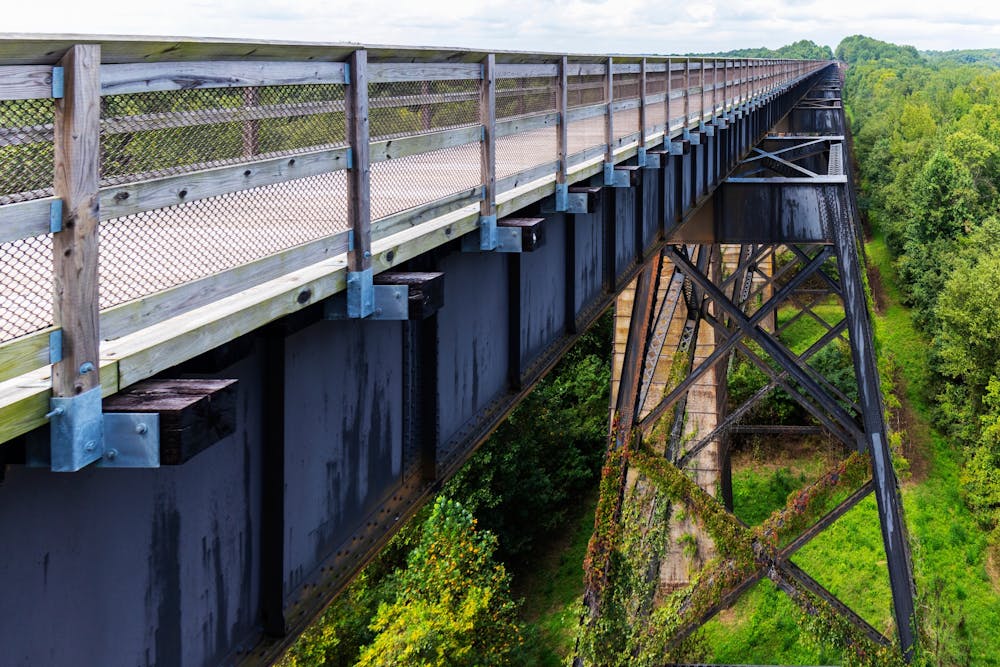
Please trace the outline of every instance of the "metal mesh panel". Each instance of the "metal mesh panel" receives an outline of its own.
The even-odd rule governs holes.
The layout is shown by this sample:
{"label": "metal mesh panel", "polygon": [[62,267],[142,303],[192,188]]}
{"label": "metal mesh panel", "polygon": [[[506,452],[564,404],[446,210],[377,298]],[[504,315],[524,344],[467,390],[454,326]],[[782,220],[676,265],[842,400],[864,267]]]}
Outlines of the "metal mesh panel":
{"label": "metal mesh panel", "polygon": [[571,157],[589,148],[605,144],[605,118],[601,116],[570,122],[567,128],[568,140],[568,152]]}
{"label": "metal mesh panel", "polygon": [[623,73],[614,75],[613,96],[614,100],[636,99],[640,97],[641,75],[637,73]]}
{"label": "metal mesh panel", "polygon": [[606,78],[604,74],[594,75],[571,76],[567,77],[567,100],[569,108],[598,104],[606,102]]}
{"label": "metal mesh panel", "polygon": [[[373,141],[402,137],[411,137],[426,133],[472,126],[480,124],[480,80],[448,80],[436,81],[379,82],[369,86],[370,118],[370,132]],[[481,184],[480,162],[481,143],[472,143],[396,158],[371,164],[371,207],[373,220],[406,210]]]}
{"label": "metal mesh panel", "polygon": [[548,163],[557,159],[557,139],[555,126],[506,136],[498,138],[496,142],[496,175],[498,179],[513,175],[538,165]]}
{"label": "metal mesh panel", "polygon": [[639,108],[625,110],[619,111],[614,114],[614,139],[620,140],[639,131]]}
{"label": "metal mesh panel", "polygon": [[[646,127],[647,133],[652,131],[656,127],[665,125],[666,111],[665,101],[658,102],[647,104],[646,113]],[[660,72],[647,72],[646,87],[646,96],[665,95],[667,88],[667,71]]]}
{"label": "metal mesh panel", "polygon": [[558,79],[550,77],[533,77],[531,78],[499,78],[496,83],[496,119],[502,119],[546,112],[557,111]]}
{"label": "metal mesh panel", "polygon": [[102,97],[102,146],[101,167],[102,185],[112,185],[247,161],[345,145],[344,86],[340,84],[168,91]]}
{"label": "metal mesh panel", "polygon": [[244,264],[316,239],[347,229],[347,195],[346,172],[330,173],[232,193],[102,222],[100,236],[100,305],[103,309]]}
{"label": "metal mesh panel", "polygon": [[54,107],[52,99],[35,100],[0,100],[0,205],[44,197],[51,195],[54,176],[54,137],[53,133]]}
{"label": "metal mesh panel", "polygon": [[[522,172],[538,165],[552,162],[557,158],[556,127],[552,126],[496,138],[496,178],[501,179]],[[534,77],[530,78],[503,78],[497,80],[496,113],[498,119],[502,119],[557,111],[558,79],[551,77]]]}
{"label": "metal mesh panel", "polygon": [[378,82],[369,86],[369,103],[370,133],[372,141],[480,124],[479,80],[446,80],[433,81]]}
{"label": "metal mesh panel", "polygon": [[[274,157],[295,155],[345,145],[344,86],[339,84],[177,91],[109,96],[102,101],[102,183],[115,184]],[[250,262],[347,228],[347,175],[341,171],[248,189],[102,222],[100,233],[100,307],[107,308]]]}
{"label": "metal mesh panel", "polygon": [[51,235],[47,234],[0,245],[0,341],[5,341],[46,328],[52,324],[52,254]]}

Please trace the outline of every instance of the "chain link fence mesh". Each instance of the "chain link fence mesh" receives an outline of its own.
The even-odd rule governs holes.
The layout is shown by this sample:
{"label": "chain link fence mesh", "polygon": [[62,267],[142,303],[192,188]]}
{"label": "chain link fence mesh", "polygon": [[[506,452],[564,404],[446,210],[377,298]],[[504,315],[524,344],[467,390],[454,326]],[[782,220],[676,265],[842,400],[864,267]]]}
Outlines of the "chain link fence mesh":
{"label": "chain link fence mesh", "polygon": [[[442,80],[434,81],[380,82],[369,85],[370,131],[372,141],[382,141],[480,125],[479,80]],[[481,142],[475,142],[391,159],[371,164],[371,203],[372,219],[377,220],[480,185]]]}
{"label": "chain link fence mesh", "polygon": [[[549,163],[557,159],[557,127],[554,123],[546,127],[499,137],[496,141],[496,179],[503,179],[542,164]],[[501,78],[497,80],[496,105],[497,121],[554,112],[558,109],[558,79],[551,77],[533,77],[529,78]]]}
{"label": "chain link fence mesh", "polygon": [[[316,84],[312,85],[174,91],[106,96],[102,101],[101,185],[116,185],[246,162],[338,148],[346,145],[343,84]],[[347,229],[347,175],[340,171],[243,190],[104,221],[100,231],[100,307],[104,309],[238,266]]]}
{"label": "chain link fence mesh", "polygon": [[[0,100],[0,207],[51,196],[53,192],[54,170],[54,104],[52,99],[31,99],[27,100]],[[46,328],[52,324],[52,274],[51,235],[45,234],[0,244],[0,320],[0,341],[6,341]]]}

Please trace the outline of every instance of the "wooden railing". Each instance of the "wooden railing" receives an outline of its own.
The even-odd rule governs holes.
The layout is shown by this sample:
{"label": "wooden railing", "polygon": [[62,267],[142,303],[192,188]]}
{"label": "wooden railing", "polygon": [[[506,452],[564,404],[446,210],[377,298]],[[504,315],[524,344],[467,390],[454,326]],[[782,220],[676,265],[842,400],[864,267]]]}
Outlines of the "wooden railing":
{"label": "wooden railing", "polygon": [[[373,244],[471,206],[482,216],[497,215],[499,201],[515,202],[525,188],[554,188],[586,177],[680,133],[777,92],[825,66],[826,62],[662,57],[617,57],[215,42],[0,40],[0,410],[23,398],[10,382],[51,365],[53,396],[70,396],[103,383],[107,394],[140,378],[134,374],[100,377],[116,353],[101,351],[101,342],[121,338],[339,255],[352,273],[371,269]],[[0,420],[0,443],[44,421],[45,402],[36,391],[22,415]],[[273,307],[263,317],[273,319],[285,313]]]}

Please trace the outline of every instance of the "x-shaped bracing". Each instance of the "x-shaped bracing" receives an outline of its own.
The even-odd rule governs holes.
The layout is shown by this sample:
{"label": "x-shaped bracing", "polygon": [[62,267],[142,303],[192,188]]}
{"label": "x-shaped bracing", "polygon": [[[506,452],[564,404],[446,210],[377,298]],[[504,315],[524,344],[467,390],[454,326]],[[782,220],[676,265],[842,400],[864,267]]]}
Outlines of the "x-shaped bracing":
{"label": "x-shaped bracing", "polygon": [[[667,636],[656,637],[655,644],[663,646],[678,643],[720,611],[734,604],[739,597],[763,577],[769,578],[807,613],[829,612],[853,625],[874,647],[892,645],[889,640],[790,560],[793,554],[872,492],[873,484],[867,477],[868,465],[866,455],[854,454],[828,471],[812,484],[789,499],[786,505],[756,527],[749,528],[666,459],[644,449],[629,456],[630,465],[652,482],[658,490],[695,513],[718,544],[725,544],[729,552],[710,563],[689,587],[675,594],[676,605],[668,609],[679,619],[668,625]],[[851,491],[833,507],[822,513],[829,498],[845,491]],[[648,629],[651,635],[659,630],[652,626]],[[851,488],[861,476],[865,481]],[[805,529],[794,531],[805,523]]]}

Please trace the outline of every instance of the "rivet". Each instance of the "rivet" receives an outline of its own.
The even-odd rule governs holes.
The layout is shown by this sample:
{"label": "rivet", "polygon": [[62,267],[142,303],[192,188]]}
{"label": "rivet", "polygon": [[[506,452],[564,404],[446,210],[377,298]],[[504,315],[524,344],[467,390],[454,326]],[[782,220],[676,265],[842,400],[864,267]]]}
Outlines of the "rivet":
{"label": "rivet", "polygon": [[84,362],[79,368],[79,374],[84,375],[94,371],[94,364],[91,362]]}
{"label": "rivet", "polygon": [[96,450],[96,442],[94,441],[88,441],[84,446],[84,450],[87,452],[92,452]]}
{"label": "rivet", "polygon": [[117,450],[111,449],[105,452],[104,456],[107,460],[111,461],[115,460],[118,454]]}
{"label": "rivet", "polygon": [[138,423],[135,428],[135,432],[140,435],[147,433],[148,429],[147,425],[143,423]]}

